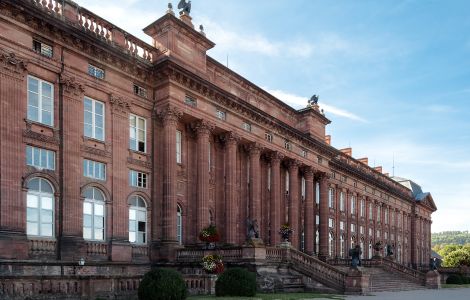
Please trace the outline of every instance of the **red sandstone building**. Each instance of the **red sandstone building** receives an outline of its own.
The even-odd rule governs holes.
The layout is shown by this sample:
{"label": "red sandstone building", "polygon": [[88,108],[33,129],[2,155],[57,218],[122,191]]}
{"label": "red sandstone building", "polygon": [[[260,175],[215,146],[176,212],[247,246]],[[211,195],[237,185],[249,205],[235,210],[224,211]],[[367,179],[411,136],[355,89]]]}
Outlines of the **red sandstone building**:
{"label": "red sandstone building", "polygon": [[257,220],[264,247],[274,247],[282,243],[278,228],[287,221],[295,231],[291,239],[293,248],[326,261],[348,257],[348,249],[355,244],[362,246],[364,259],[372,258],[374,244],[380,241],[394,249],[393,260],[399,264],[417,267],[427,264],[430,256],[431,215],[436,209],[432,197],[412,181],[383,174],[382,169],[369,167],[367,158],[354,159],[351,149],[338,150],[330,146],[330,137],[325,135],[325,128],[330,122],[315,104],[295,110],[205,54],[215,45],[203,33],[195,30],[187,13],[177,18],[172,11],[143,29],[154,40],[151,46],[71,1],[39,0],[3,0],[0,4],[0,256],[3,266],[21,261],[19,269],[41,261],[66,267],[83,258],[87,266],[135,268],[130,277],[139,275],[153,262],[177,262],[188,249],[200,249],[199,232],[210,224],[215,224],[221,235],[220,244],[234,249],[246,244],[247,220]]}

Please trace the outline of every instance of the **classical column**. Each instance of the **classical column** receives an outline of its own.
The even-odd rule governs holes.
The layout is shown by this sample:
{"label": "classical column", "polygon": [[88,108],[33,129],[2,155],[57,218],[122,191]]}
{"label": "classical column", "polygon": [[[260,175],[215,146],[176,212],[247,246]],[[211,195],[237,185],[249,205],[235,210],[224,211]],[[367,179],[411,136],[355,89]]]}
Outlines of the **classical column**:
{"label": "classical column", "polygon": [[214,124],[204,120],[196,122],[193,126],[197,135],[197,218],[196,229],[198,234],[203,228],[208,226],[210,221],[209,218],[209,169],[208,164],[209,148],[209,139],[211,132],[214,128]]}
{"label": "classical column", "polygon": [[0,168],[1,172],[0,177],[0,247],[1,251],[0,258],[11,259],[26,259],[28,255],[28,246],[26,238],[26,190],[22,190],[22,179],[25,162],[25,145],[23,141],[24,120],[27,114],[27,89],[26,76],[28,60],[19,57],[13,52],[5,51],[0,47]]}
{"label": "classical column", "polygon": [[314,190],[314,176],[313,171],[311,167],[306,167],[304,171],[306,196],[305,194],[305,223],[304,242],[305,252],[311,256],[314,252],[314,244],[315,222],[315,213]]}
{"label": "classical column", "polygon": [[290,160],[288,165],[289,169],[289,212],[288,217],[289,223],[294,230],[292,237],[291,242],[294,248],[300,249],[299,241],[299,237],[301,233],[301,227],[299,215],[300,206],[299,199],[299,189],[298,174],[299,162],[294,160]]}
{"label": "classical column", "polygon": [[59,255],[62,260],[71,260],[86,255],[82,231],[83,207],[80,192],[80,182],[83,175],[80,145],[83,117],[79,112],[83,111],[83,99],[85,91],[84,84],[77,81],[75,77],[62,74],[60,80],[60,92],[62,95],[61,111],[62,115],[62,137],[63,141],[61,154],[62,168],[61,184],[62,190],[62,223],[61,231],[59,235],[59,247],[60,251]]}
{"label": "classical column", "polygon": [[[177,191],[176,156],[176,129],[178,121],[182,115],[182,112],[174,106],[169,105],[161,111],[160,115],[163,121],[163,149],[162,153],[163,157],[163,188],[162,219],[162,243],[177,244],[176,216],[177,208]],[[154,211],[158,211],[158,208],[154,207]]]}
{"label": "classical column", "polygon": [[280,210],[281,200],[281,193],[280,188],[281,184],[280,171],[280,163],[284,156],[280,153],[276,152],[272,152],[270,156],[271,162],[271,195],[270,216],[271,224],[270,222],[271,236],[271,245],[277,245],[282,241],[278,232],[280,228],[281,224],[281,214]]}
{"label": "classical column", "polygon": [[320,234],[319,241],[320,242],[319,249],[319,258],[323,260],[327,259],[329,255],[329,247],[328,243],[329,241],[328,220],[329,216],[328,193],[328,177],[326,174],[322,174],[320,181],[320,199],[319,210],[320,216],[319,227],[319,236]]}
{"label": "classical column", "polygon": [[256,220],[258,224],[261,224],[261,175],[260,168],[261,170],[260,161],[260,155],[262,147],[258,143],[253,143],[248,146],[249,158],[250,170],[249,174],[250,176],[249,180],[250,184],[250,217],[248,217],[252,220]]}
{"label": "classical column", "polygon": [[237,217],[239,205],[238,206],[237,187],[237,165],[236,167],[237,159],[237,148],[240,138],[237,134],[230,132],[224,135],[227,156],[226,157],[225,173],[226,179],[226,202],[225,206],[226,210],[226,214],[225,239],[228,244],[237,244]]}

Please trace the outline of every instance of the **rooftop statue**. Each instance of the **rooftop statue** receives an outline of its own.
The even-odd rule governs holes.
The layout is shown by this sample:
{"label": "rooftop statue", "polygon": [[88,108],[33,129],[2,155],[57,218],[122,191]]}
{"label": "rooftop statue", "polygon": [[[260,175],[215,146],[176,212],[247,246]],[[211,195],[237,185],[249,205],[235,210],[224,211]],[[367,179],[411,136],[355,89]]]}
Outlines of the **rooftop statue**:
{"label": "rooftop statue", "polygon": [[308,100],[308,104],[311,106],[313,105],[317,105],[319,100],[319,96],[318,95],[314,95]]}
{"label": "rooftop statue", "polygon": [[191,10],[191,1],[186,2],[186,0],[180,0],[179,4],[178,5],[178,9],[183,9],[180,11],[180,15],[181,14],[185,13],[189,15]]}

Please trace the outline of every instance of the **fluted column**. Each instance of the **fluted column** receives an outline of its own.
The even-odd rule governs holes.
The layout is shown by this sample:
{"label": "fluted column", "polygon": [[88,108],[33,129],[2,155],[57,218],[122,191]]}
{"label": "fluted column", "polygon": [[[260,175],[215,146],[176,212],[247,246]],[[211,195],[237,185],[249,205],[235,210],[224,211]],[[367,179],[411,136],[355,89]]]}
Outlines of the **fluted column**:
{"label": "fluted column", "polygon": [[[172,106],[168,106],[160,113],[163,121],[163,163],[163,188],[162,219],[162,242],[173,243],[177,243],[176,219],[177,203],[176,149],[176,129],[178,121],[182,114],[180,110]],[[153,211],[159,211],[155,207]]]}
{"label": "fluted column", "polygon": [[198,233],[204,228],[209,225],[209,175],[208,161],[209,151],[209,138],[215,124],[202,120],[194,124],[194,128],[197,134],[197,221],[196,228]]}
{"label": "fluted column", "polygon": [[240,137],[231,131],[224,136],[227,156],[226,159],[225,173],[226,179],[226,214],[225,238],[227,243],[232,244],[237,244],[237,226],[236,228],[238,211],[237,184],[236,175],[237,177],[237,147]]}
{"label": "fluted column", "polygon": [[261,222],[261,175],[260,171],[261,169],[260,162],[261,144],[253,143],[248,146],[250,169],[250,176],[249,180],[250,184],[250,219],[255,220],[260,224]]}
{"label": "fluted column", "polygon": [[271,226],[270,224],[271,232],[271,245],[277,245],[282,241],[278,232],[280,228],[281,224],[281,208],[280,210],[281,201],[280,180],[281,182],[280,173],[280,163],[284,156],[280,153],[276,152],[272,152],[270,156],[271,162],[271,197],[270,214]]}
{"label": "fluted column", "polygon": [[299,198],[299,189],[298,174],[299,162],[292,159],[289,163],[289,212],[288,216],[289,220],[289,223],[294,230],[291,242],[294,248],[300,249],[299,241],[299,237],[301,233],[301,230],[299,214],[300,207]]}
{"label": "fluted column", "polygon": [[307,167],[304,171],[306,193],[305,198],[305,224],[304,241],[305,253],[312,255],[314,252],[314,243],[315,221],[315,213],[314,190],[314,176],[313,171],[311,167]]}
{"label": "fluted column", "polygon": [[320,234],[319,241],[320,242],[319,249],[319,259],[325,260],[329,256],[328,245],[329,238],[328,225],[329,212],[328,197],[328,177],[326,174],[322,174],[320,181],[320,199],[319,210],[320,216],[319,227],[319,236]]}

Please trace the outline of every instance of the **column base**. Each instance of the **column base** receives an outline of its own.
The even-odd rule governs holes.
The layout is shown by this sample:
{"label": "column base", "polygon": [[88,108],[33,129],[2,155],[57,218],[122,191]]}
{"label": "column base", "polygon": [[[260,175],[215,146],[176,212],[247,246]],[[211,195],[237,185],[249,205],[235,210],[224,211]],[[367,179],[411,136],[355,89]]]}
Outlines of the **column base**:
{"label": "column base", "polygon": [[439,273],[437,270],[433,270],[426,273],[426,287],[432,289],[440,289],[441,287],[441,278]]}
{"label": "column base", "polygon": [[81,258],[85,258],[87,255],[85,240],[81,237],[73,236],[64,236],[60,238],[60,259],[66,261],[77,261]]}
{"label": "column base", "polygon": [[0,233],[0,259],[18,259],[22,260],[24,259],[28,259],[29,253],[29,247],[27,238],[26,234],[21,232],[7,231],[2,230]]}
{"label": "column base", "polygon": [[364,273],[360,267],[350,267],[347,273],[345,280],[345,294],[354,295],[365,295],[369,293],[370,289],[369,285],[370,280],[370,276]]}

